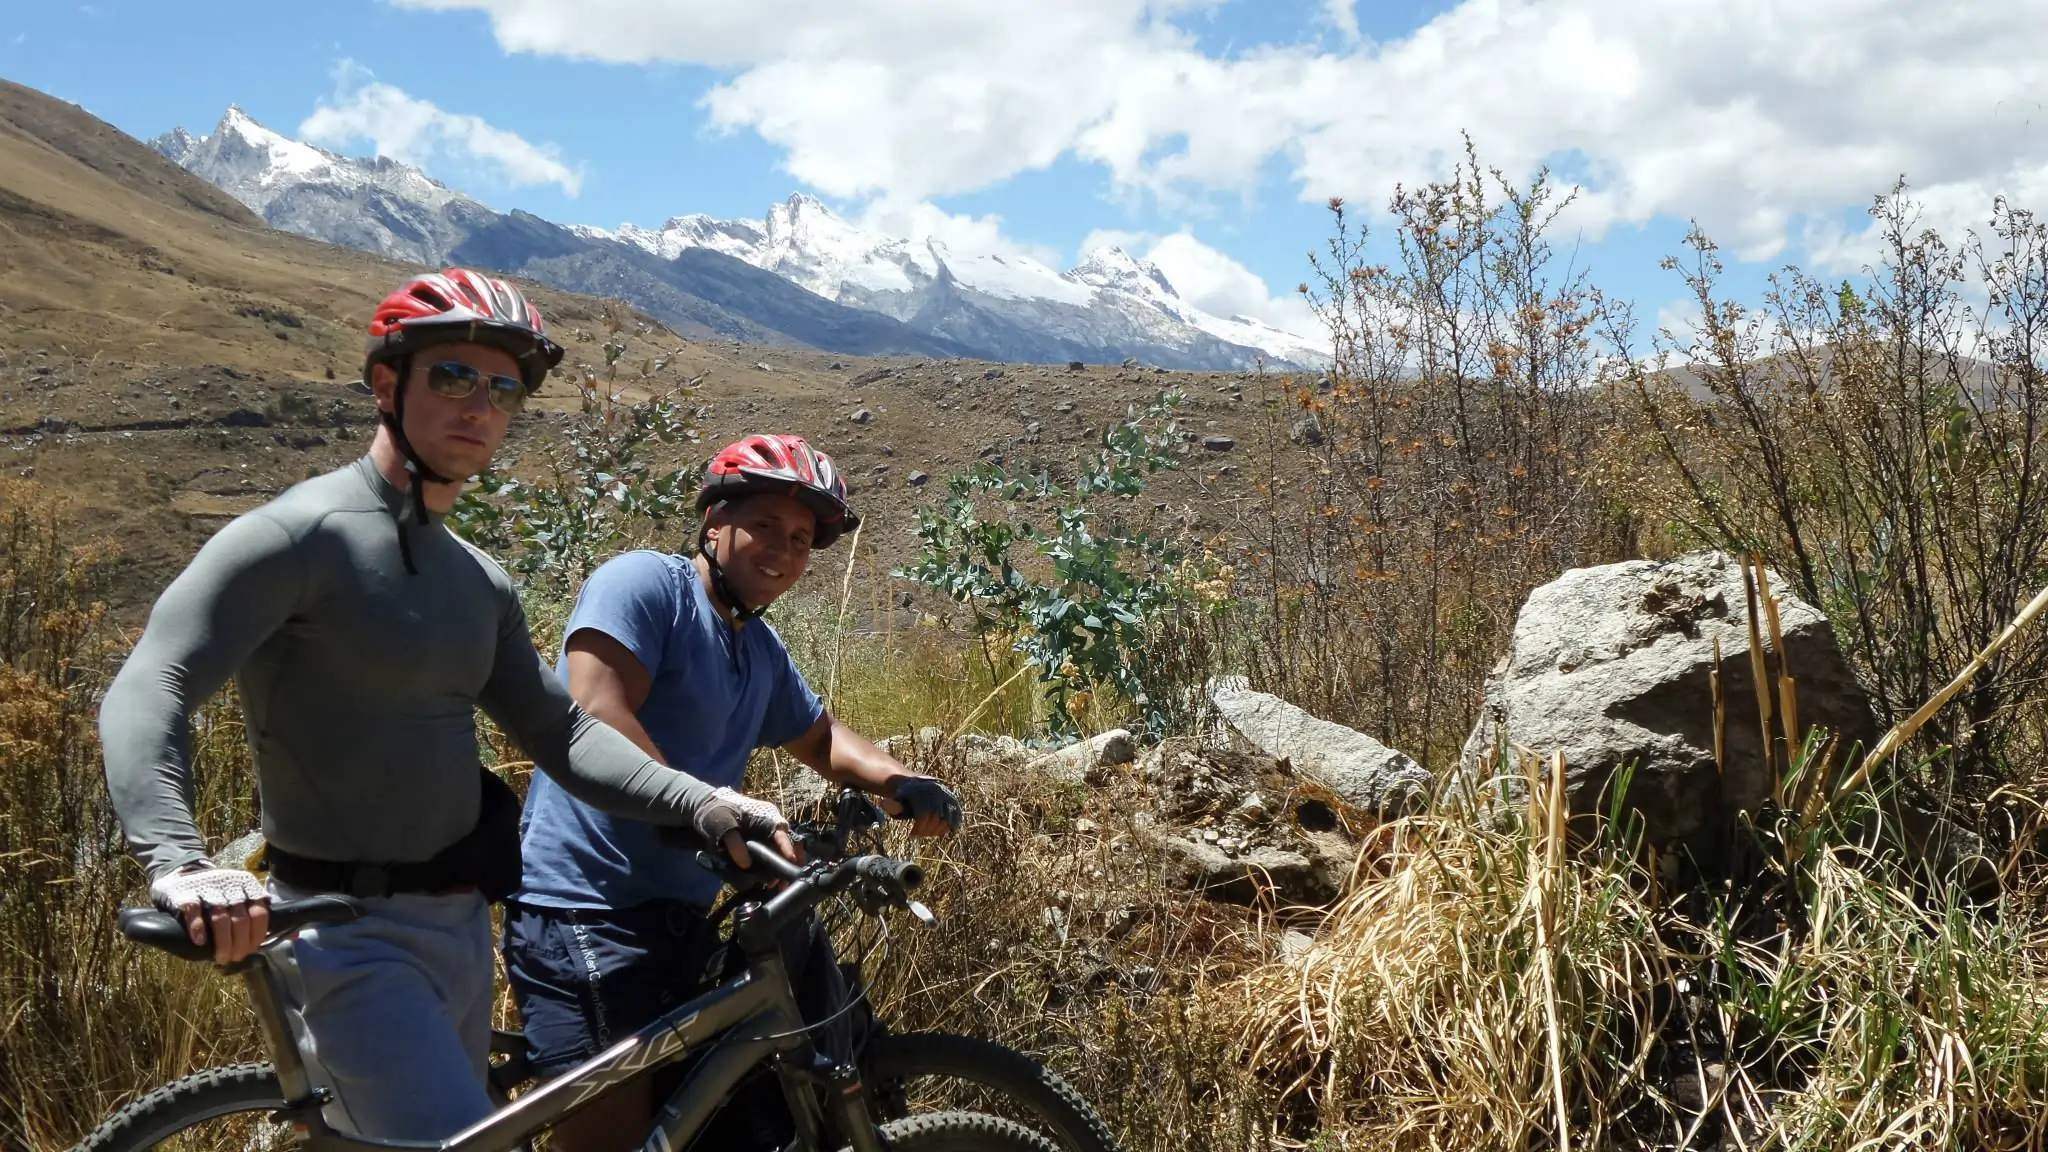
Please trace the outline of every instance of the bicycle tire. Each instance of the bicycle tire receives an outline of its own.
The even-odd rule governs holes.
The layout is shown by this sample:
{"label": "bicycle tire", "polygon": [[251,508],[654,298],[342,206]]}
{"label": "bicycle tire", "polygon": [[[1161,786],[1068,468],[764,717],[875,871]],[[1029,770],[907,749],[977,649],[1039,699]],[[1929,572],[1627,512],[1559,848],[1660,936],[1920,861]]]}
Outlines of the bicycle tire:
{"label": "bicycle tire", "polygon": [[884,1146],[894,1152],[1057,1152],[1057,1146],[1042,1134],[1016,1122],[984,1114],[968,1112],[941,1112],[922,1114],[893,1120],[879,1126],[878,1131]]}
{"label": "bicycle tire", "polygon": [[207,1121],[242,1113],[269,1112],[285,1107],[286,1101],[270,1063],[248,1063],[205,1070],[165,1084],[123,1106],[82,1139],[75,1152],[142,1152]]}
{"label": "bicycle tire", "polygon": [[[238,1114],[275,1111],[286,1105],[273,1068],[268,1063],[251,1063],[205,1070],[164,1085],[123,1106],[79,1142],[75,1152],[144,1152],[200,1124]],[[885,1122],[879,1129],[884,1145],[894,1152],[1059,1152],[1059,1147],[1044,1135],[1014,1121],[977,1113],[947,1112],[910,1116]]]}
{"label": "bicycle tire", "polygon": [[872,1038],[862,1052],[859,1063],[878,1117],[895,1120],[909,1104],[904,1098],[906,1081],[918,1078],[968,1081],[1009,1100],[1012,1110],[1027,1116],[1029,1125],[1051,1138],[1059,1152],[1121,1152],[1113,1134],[1087,1101],[1062,1078],[1036,1060],[1020,1052],[980,1038],[937,1032],[887,1033]]}
{"label": "bicycle tire", "polygon": [[[159,1087],[122,1107],[79,1142],[74,1152],[144,1152],[200,1124],[238,1114],[275,1111],[286,1106],[272,1063],[255,1062],[204,1070]],[[494,1105],[504,1107],[508,1096],[496,1083],[489,1086]],[[531,1142],[523,1142],[515,1148],[528,1149]]]}

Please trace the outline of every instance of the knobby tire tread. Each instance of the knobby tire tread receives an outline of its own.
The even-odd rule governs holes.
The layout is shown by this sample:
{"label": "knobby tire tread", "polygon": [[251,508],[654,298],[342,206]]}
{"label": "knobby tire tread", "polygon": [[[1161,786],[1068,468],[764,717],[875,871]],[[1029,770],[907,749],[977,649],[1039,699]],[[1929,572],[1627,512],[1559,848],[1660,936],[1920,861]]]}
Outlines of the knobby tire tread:
{"label": "knobby tire tread", "polygon": [[974,1037],[937,1032],[887,1033],[871,1038],[860,1060],[864,1076],[882,1084],[901,1077],[962,1078],[991,1088],[1021,1104],[1059,1135],[1057,1147],[1067,1152],[1121,1152],[1113,1133],[1089,1104],[1071,1085],[1037,1060],[1000,1044]]}
{"label": "knobby tire tread", "polygon": [[892,1152],[1059,1152],[1058,1147],[1046,1136],[1016,1122],[984,1114],[965,1112],[940,1112],[915,1115],[891,1121],[878,1127],[882,1142]]}
{"label": "knobby tire tread", "polygon": [[75,1152],[140,1152],[195,1124],[234,1113],[283,1108],[283,1094],[270,1063],[247,1063],[204,1070],[160,1086],[120,1108],[80,1141]]}

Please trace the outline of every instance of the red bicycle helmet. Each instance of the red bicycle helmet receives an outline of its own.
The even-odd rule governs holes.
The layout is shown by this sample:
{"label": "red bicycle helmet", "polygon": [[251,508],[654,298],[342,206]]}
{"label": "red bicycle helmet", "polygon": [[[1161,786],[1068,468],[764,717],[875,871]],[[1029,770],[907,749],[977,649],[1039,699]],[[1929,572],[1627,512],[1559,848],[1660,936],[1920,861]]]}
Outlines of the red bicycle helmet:
{"label": "red bicycle helmet", "polygon": [[369,324],[364,377],[369,378],[371,367],[438,344],[460,342],[484,344],[505,350],[517,360],[529,393],[538,389],[548,370],[559,364],[564,350],[545,335],[541,313],[508,281],[453,266],[440,272],[417,276],[397,288],[379,304]]}
{"label": "red bicycle helmet", "polygon": [[812,544],[813,549],[824,549],[862,522],[848,502],[846,486],[830,456],[811,447],[801,436],[786,434],[753,434],[720,449],[707,465],[696,503],[701,512],[714,504],[748,495],[778,493],[795,497],[813,512],[817,521]]}

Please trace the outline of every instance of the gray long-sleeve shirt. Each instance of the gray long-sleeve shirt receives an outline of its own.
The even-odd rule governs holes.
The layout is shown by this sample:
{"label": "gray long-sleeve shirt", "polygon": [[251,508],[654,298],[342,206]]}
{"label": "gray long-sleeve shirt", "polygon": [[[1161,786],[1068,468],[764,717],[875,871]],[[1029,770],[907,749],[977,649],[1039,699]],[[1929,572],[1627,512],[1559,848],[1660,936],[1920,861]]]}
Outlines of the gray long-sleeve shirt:
{"label": "gray long-sleeve shirt", "polygon": [[502,568],[440,524],[405,522],[418,575],[406,573],[397,533],[412,504],[367,458],[306,481],[222,527],[155,603],[143,635],[105,695],[99,718],[109,789],[128,841],[153,877],[207,856],[192,815],[189,713],[233,676],[240,692],[256,771],[266,840],[294,853],[326,860],[419,861],[468,833],[479,813],[477,706],[571,794],[606,812],[676,825],[710,787],[660,764],[577,706],[534,649],[518,597]]}

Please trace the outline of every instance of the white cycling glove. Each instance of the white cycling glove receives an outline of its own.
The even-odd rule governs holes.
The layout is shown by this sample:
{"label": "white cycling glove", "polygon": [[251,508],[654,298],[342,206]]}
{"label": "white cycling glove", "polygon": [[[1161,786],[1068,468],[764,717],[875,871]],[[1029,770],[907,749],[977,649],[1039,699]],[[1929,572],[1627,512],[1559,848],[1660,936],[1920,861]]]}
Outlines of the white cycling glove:
{"label": "white cycling glove", "polygon": [[251,872],[209,865],[199,869],[165,874],[150,884],[152,902],[160,909],[175,914],[183,907],[196,904],[206,908],[223,907],[268,899],[268,893],[262,881]]}
{"label": "white cycling glove", "polygon": [[776,831],[788,831],[788,821],[774,804],[745,795],[728,787],[721,787],[714,790],[692,810],[691,819],[693,829],[714,846],[721,843],[726,833],[739,830],[743,838],[768,843]]}

